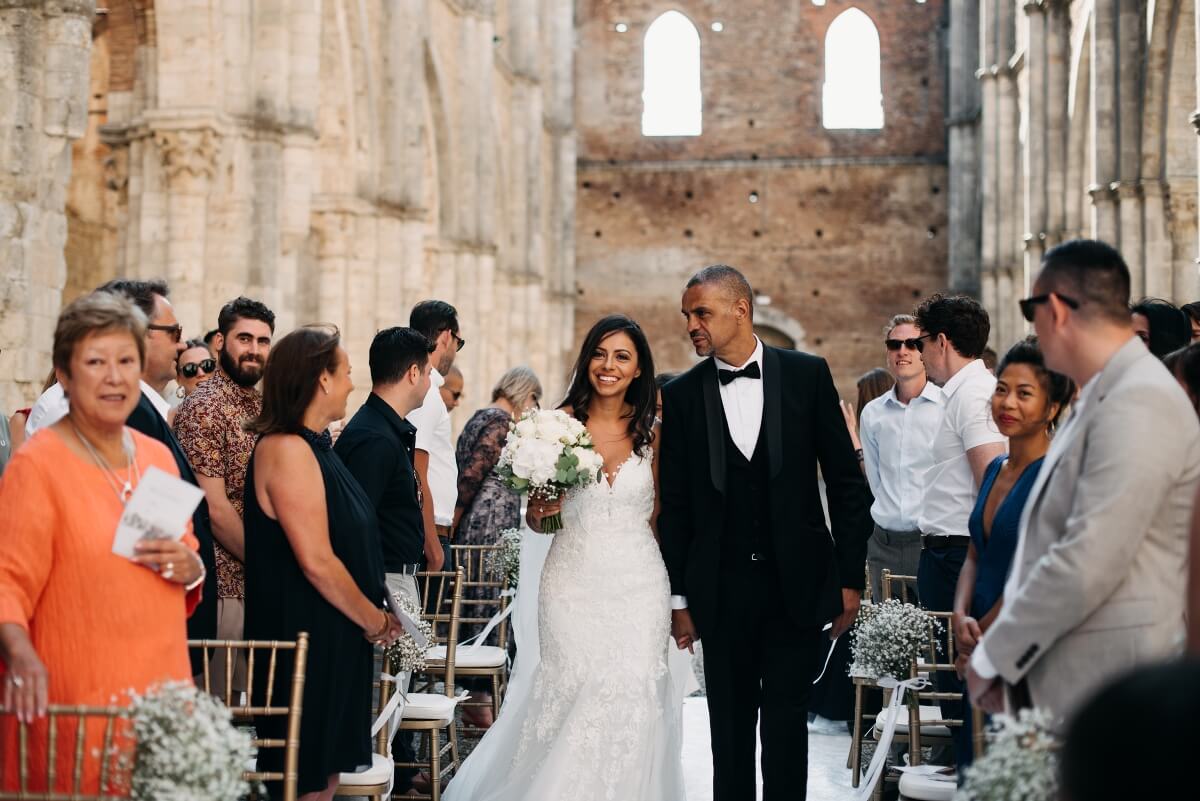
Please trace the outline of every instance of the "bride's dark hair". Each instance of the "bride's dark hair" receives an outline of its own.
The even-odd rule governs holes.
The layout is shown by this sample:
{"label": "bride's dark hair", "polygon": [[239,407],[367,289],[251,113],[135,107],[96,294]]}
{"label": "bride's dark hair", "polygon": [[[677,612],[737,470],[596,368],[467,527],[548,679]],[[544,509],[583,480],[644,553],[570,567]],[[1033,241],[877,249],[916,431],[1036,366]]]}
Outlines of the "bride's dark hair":
{"label": "bride's dark hair", "polygon": [[604,317],[593,326],[585,338],[571,376],[569,389],[559,408],[570,407],[575,417],[586,424],[593,389],[590,380],[589,366],[593,355],[603,340],[616,333],[624,332],[632,339],[637,353],[639,374],[626,389],[625,401],[634,408],[629,418],[628,431],[632,435],[634,452],[639,452],[654,441],[653,426],[656,408],[656,387],[653,360],[647,338],[638,324],[627,316],[618,314]]}

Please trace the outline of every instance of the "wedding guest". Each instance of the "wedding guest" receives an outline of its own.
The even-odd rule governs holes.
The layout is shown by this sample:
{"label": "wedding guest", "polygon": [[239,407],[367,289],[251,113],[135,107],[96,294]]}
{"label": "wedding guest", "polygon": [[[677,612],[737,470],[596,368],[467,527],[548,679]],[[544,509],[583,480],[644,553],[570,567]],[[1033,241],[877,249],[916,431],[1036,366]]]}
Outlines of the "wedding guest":
{"label": "wedding guest", "polygon": [[[172,454],[179,476],[188,483],[198,486],[194,473],[162,409],[165,405],[159,387],[165,387],[164,376],[170,363],[182,347],[177,338],[181,330],[167,295],[168,289],[166,282],[118,279],[104,285],[101,290],[120,294],[132,301],[150,319],[145,340],[145,364],[138,403],[125,422],[127,426],[165,445]],[[217,630],[217,576],[213,541],[207,503],[201,500],[192,515],[192,529],[198,543],[198,552],[205,567],[206,577],[201,601],[188,621],[188,636],[192,639],[213,639]],[[201,675],[203,670],[202,657],[192,652],[193,675]]]}
{"label": "wedding guest", "polygon": [[464,386],[464,378],[460,369],[453,364],[444,377],[444,383],[439,390],[448,412],[453,412],[461,402]]}
{"label": "wedding guest", "polygon": [[[1189,659],[1151,665],[1126,673],[1093,695],[1068,724],[1059,757],[1062,801],[1126,801],[1130,799],[1180,799],[1195,795],[1194,776],[1189,768],[1194,758],[1194,727],[1200,712],[1200,661]],[[1126,766],[1155,765],[1155,770],[1131,770]],[[1136,732],[1150,732],[1152,736],[1137,736]]]}
{"label": "wedding guest", "polygon": [[[283,337],[272,349],[263,376],[262,413],[246,425],[259,439],[247,467],[245,499],[246,637],[257,640],[294,640],[302,630],[310,637],[301,719],[298,792],[305,801],[328,801],[338,786],[338,774],[371,764],[373,644],[392,641],[400,632],[398,621],[380,607],[386,587],[377,514],[357,481],[333,451],[326,428],[331,421],[345,417],[347,398],[353,389],[349,360],[336,329],[304,326]],[[284,739],[287,721],[278,717],[258,717],[255,724],[259,737]],[[252,704],[266,705],[267,659],[256,663]],[[283,771],[283,751],[269,748],[259,753],[257,767],[261,771]],[[293,651],[280,651],[277,675],[291,675]]]}
{"label": "wedding guest", "polygon": [[[1000,612],[1004,584],[1017,544],[1019,521],[1027,498],[1040,470],[1058,421],[1074,394],[1075,386],[1068,377],[1048,370],[1035,338],[1031,337],[1011,347],[998,367],[996,389],[992,399],[992,416],[1000,432],[1008,437],[1009,454],[998,456],[987,468],[969,524],[971,543],[957,585],[952,623],[958,652],[956,664],[960,676],[964,675],[967,661],[979,639]],[[972,733],[970,725],[953,729],[957,764],[964,767],[972,762]]]}
{"label": "wedding guest", "polygon": [[661,422],[662,410],[662,390],[665,385],[679,376],[681,373],[668,371],[658,373],[655,377],[656,392],[657,394],[655,414],[657,419]]}
{"label": "wedding guest", "polygon": [[8,428],[8,437],[10,453],[14,452],[22,445],[26,438],[24,427],[30,412],[31,408],[23,408],[16,411],[5,421]]}
{"label": "wedding guest", "polygon": [[846,403],[839,399],[839,405],[851,439],[860,468],[865,473],[863,448],[859,433],[861,414],[867,404],[891,390],[896,381],[888,371],[882,368],[874,368],[860,376],[856,383],[857,400],[853,409]]}
{"label": "wedding guest", "polygon": [[417,303],[410,315],[410,326],[425,336],[434,346],[430,358],[433,368],[430,372],[431,386],[422,405],[409,415],[409,420],[417,429],[414,463],[418,477],[432,503],[424,504],[423,516],[426,540],[424,552],[427,570],[435,571],[451,564],[450,545],[457,495],[457,471],[449,412],[440,390],[459,350],[467,343],[460,336],[458,317],[455,308],[444,301],[430,300]]}
{"label": "wedding guest", "polygon": [[58,387],[55,371],[52,369],[43,384],[41,394],[29,410],[21,410],[17,413],[24,412],[25,421],[24,428],[26,440],[38,430],[60,420],[67,412],[68,405],[60,387]]}
{"label": "wedding guest", "polygon": [[[54,334],[53,361],[58,379],[72,399],[68,414],[47,429],[40,430],[14,455],[0,483],[0,655],[3,691],[0,703],[16,714],[0,719],[0,750],[4,790],[17,790],[16,719],[36,722],[29,740],[32,792],[67,792],[75,765],[71,738],[63,735],[57,743],[57,788],[41,786],[46,761],[47,723],[43,718],[50,703],[91,705],[128,704],[130,690],[141,692],[158,683],[191,679],[184,621],[199,600],[205,572],[190,532],[179,540],[161,539],[140,542],[133,560],[112,553],[112,540],[128,499],[151,467],[177,476],[174,460],[164,446],[124,425],[142,396],[139,384],[145,360],[147,318],[128,299],[110,293],[92,293],[73,302],[60,314]],[[85,770],[84,793],[98,793],[99,761],[91,760]],[[98,748],[103,725],[88,738]]]}
{"label": "wedding guest", "polygon": [[204,343],[215,356],[218,350],[216,342],[217,337],[220,333],[219,329],[212,329],[206,333],[202,339]]}
{"label": "wedding guest", "polygon": [[[871,578],[872,595],[877,601],[883,597],[882,573],[885,568],[894,574],[916,576],[921,556],[921,538],[918,520],[921,508],[924,474],[933,464],[932,444],[942,417],[942,392],[927,378],[921,352],[924,341],[912,315],[900,314],[892,317],[884,331],[885,356],[888,371],[895,382],[895,386],[861,408],[859,416],[862,462],[874,498],[871,508],[874,530],[868,543],[867,560]],[[910,590],[919,597],[913,586]]]}
{"label": "wedding guest", "polygon": [[[932,466],[923,474],[924,489],[918,521],[922,544],[917,574],[918,592],[923,607],[936,611],[952,612],[957,582],[970,542],[968,523],[986,466],[1005,451],[1005,438],[992,421],[991,400],[997,382],[979,357],[985,347],[991,329],[988,314],[977,301],[965,296],[935,295],[923,302],[915,312],[923,343],[922,357],[929,380],[942,387],[943,413],[931,443]],[[951,672],[938,671],[935,682],[940,693],[959,693],[963,689],[961,680]],[[944,718],[963,719],[965,705],[960,701],[942,701],[939,705]],[[935,756],[935,764],[940,764],[942,754]]]}
{"label": "wedding guest", "polygon": [[1189,322],[1191,333],[1190,340],[1191,344],[1200,341],[1200,302],[1192,302],[1181,305],[1180,310],[1184,312]]}
{"label": "wedding guest", "polygon": [[990,347],[985,347],[980,357],[988,371],[995,374],[997,364],[998,356],[995,350]]}
{"label": "wedding guest", "polygon": [[[218,332],[213,342],[218,354],[218,370],[198,386],[183,402],[176,413],[175,432],[205,494],[215,541],[218,588],[218,639],[239,640],[244,639],[244,540],[243,509],[247,468],[256,438],[244,425],[262,412],[262,395],[254,388],[262,378],[274,330],[275,314],[260,302],[242,296],[225,305],[218,314]],[[226,686],[226,660],[220,656],[213,658],[211,678],[214,686]],[[243,653],[234,660],[233,689],[245,690],[246,667]]]}
{"label": "wedding guest", "polygon": [[[410,328],[393,327],[377,333],[368,352],[373,390],[362,407],[344,427],[333,449],[362,487],[376,514],[380,536],[387,589],[421,606],[416,574],[421,569],[425,539],[422,512],[423,495],[413,465],[416,430],[406,418],[423,402],[430,388],[429,369],[430,342],[423,335]],[[403,794],[410,789],[415,769],[396,768],[393,794]],[[398,762],[412,762],[411,733],[402,734],[394,742]],[[407,675],[401,677],[402,686],[407,686]]]}
{"label": "wedding guest", "polygon": [[1191,341],[1191,324],[1187,315],[1168,301],[1155,298],[1146,298],[1131,307],[1131,317],[1134,332],[1150,350],[1152,354],[1161,359],[1169,353],[1186,345]]}
{"label": "wedding guest", "polygon": [[0,416],[0,476],[2,476],[5,467],[11,456],[12,450],[11,438],[8,419]]}
{"label": "wedding guest", "polygon": [[1200,415],[1200,343],[1193,343],[1170,353],[1163,360],[1164,364],[1188,395],[1193,407]]}
{"label": "wedding guest", "polygon": [[176,379],[179,397],[184,398],[190,396],[200,384],[211,376],[216,369],[217,364],[211,352],[202,340],[192,339],[185,343],[184,350],[180,353],[176,363]]}
{"label": "wedding guest", "polygon": [[1055,438],[1029,497],[1000,613],[972,652],[967,674],[972,702],[990,713],[1002,710],[1007,687],[1011,704],[1041,706],[1057,717],[1069,717],[1095,688],[1120,673],[1171,655],[1179,649],[1184,632],[1189,517],[1200,476],[1200,426],[1183,390],[1133,333],[1128,308],[1130,273],[1118,251],[1098,241],[1074,240],[1047,251],[1029,297],[1021,302],[1023,316],[1034,324],[1047,368],[1064,373],[1082,387],[1068,422]]}
{"label": "wedding guest", "polygon": [[[496,545],[503,530],[520,527],[520,496],[510,491],[493,472],[508,435],[510,424],[529,410],[539,407],[543,387],[530,367],[517,366],[504,373],[493,388],[491,404],[475,413],[466,424],[457,442],[456,457],[458,476],[455,543],[467,545]],[[464,713],[473,725],[486,729],[492,723],[490,681],[485,679],[470,686],[474,701],[489,705],[464,707]],[[481,617],[499,611],[489,605],[477,604],[472,611],[473,616]],[[460,625],[460,637],[466,638],[475,635],[480,627],[472,624]],[[483,588],[470,588],[465,595],[475,601],[484,597]]]}

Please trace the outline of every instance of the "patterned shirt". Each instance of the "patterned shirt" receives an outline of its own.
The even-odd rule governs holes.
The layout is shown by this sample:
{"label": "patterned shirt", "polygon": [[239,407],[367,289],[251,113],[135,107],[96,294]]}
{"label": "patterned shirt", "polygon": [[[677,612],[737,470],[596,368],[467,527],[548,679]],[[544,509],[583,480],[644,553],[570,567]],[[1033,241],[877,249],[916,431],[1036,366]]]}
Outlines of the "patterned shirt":
{"label": "patterned shirt", "polygon": [[[245,422],[258,416],[262,409],[262,395],[253,388],[242,388],[229,378],[221,369],[199,386],[179,407],[175,423],[175,433],[194,471],[205,476],[223,479],[226,496],[239,517],[243,515],[245,476],[257,437],[242,428]],[[218,577],[218,597],[244,599],[244,573],[242,563],[214,539]]]}

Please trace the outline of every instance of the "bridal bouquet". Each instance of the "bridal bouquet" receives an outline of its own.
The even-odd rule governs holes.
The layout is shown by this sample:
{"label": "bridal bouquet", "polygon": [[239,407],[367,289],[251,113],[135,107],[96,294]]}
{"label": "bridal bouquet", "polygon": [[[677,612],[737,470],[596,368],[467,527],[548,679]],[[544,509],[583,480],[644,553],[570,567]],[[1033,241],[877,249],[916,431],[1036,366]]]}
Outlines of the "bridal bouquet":
{"label": "bridal bouquet", "polygon": [[918,607],[895,599],[888,599],[880,604],[862,605],[852,633],[852,657],[851,675],[878,678],[889,676],[899,680],[908,679],[913,661],[928,647],[931,636],[942,630],[941,621],[931,617]]}
{"label": "bridal bouquet", "polygon": [[199,690],[189,682],[174,682],[159,686],[142,695],[134,695],[130,706],[135,746],[130,796],[137,801],[226,801],[247,796],[253,789],[242,775],[255,753],[250,733],[234,727],[229,710],[213,697]]}
{"label": "bridal bouquet", "polygon": [[986,753],[965,770],[965,782],[955,797],[958,801],[1053,801],[1059,797],[1057,782],[1057,752],[1059,744],[1052,732],[1053,720],[1048,712],[1038,709],[1022,709],[1017,717],[997,715],[988,736],[989,742]]}
{"label": "bridal bouquet", "polygon": [[[497,464],[495,471],[509,489],[519,494],[527,493],[533,498],[551,501],[573,488],[599,482],[604,460],[594,449],[589,433],[582,423],[560,410],[534,410],[528,411],[519,421],[513,423]],[[551,533],[562,528],[561,514],[542,519],[541,533]]]}
{"label": "bridal bouquet", "polygon": [[506,588],[514,591],[518,585],[520,566],[520,556],[522,537],[521,532],[517,529],[507,529],[500,532],[499,549],[491,552],[488,557],[487,570],[491,575],[504,580]]}

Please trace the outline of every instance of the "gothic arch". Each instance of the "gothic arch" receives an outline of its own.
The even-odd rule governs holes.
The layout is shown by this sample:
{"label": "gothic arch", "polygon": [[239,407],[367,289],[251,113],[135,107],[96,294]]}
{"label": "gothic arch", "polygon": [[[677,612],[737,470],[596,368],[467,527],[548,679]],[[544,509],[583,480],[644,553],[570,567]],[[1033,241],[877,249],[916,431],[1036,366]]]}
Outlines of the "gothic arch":
{"label": "gothic arch", "polygon": [[801,351],[807,347],[805,330],[801,323],[780,310],[765,306],[757,306],[754,310],[754,322],[756,329],[760,327],[769,329],[766,333],[776,332],[791,340],[791,348]]}
{"label": "gothic arch", "polygon": [[881,41],[877,25],[865,12],[855,6],[840,13],[830,25],[824,38],[824,81],[822,89],[822,122],[825,129],[846,129],[871,130],[884,128],[884,111],[883,107]]}
{"label": "gothic arch", "polygon": [[642,132],[643,136],[699,136],[702,131],[703,100],[701,78],[702,67],[700,33],[694,22],[682,12],[672,9],[661,14],[648,26],[643,42],[643,101]]}

